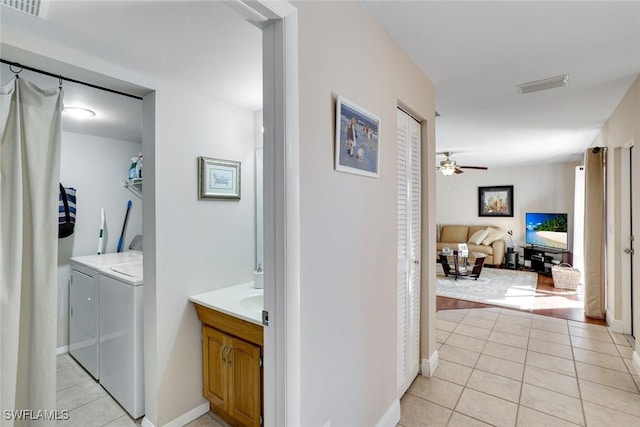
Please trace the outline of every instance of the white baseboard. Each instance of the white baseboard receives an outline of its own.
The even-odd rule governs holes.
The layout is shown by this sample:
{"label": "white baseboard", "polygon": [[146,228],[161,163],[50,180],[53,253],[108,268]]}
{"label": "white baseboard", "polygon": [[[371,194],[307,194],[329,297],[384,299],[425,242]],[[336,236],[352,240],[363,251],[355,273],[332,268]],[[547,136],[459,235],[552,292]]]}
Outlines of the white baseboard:
{"label": "white baseboard", "polygon": [[432,353],[429,359],[423,359],[421,366],[421,373],[423,376],[430,377],[432,376],[437,368],[439,358],[437,350]]}
{"label": "white baseboard", "polygon": [[69,348],[68,344],[67,346],[58,347],[56,350],[56,355],[60,355],[63,354],[68,353],[69,349]]}
{"label": "white baseboard", "polygon": [[609,310],[610,309],[606,309],[606,321],[610,328],[615,332],[620,333],[624,333],[624,329],[622,320],[615,320],[614,316],[613,315]]}
{"label": "white baseboard", "polygon": [[375,425],[375,427],[395,427],[399,422],[401,417],[400,406],[400,401],[396,399],[379,420]]}
{"label": "white baseboard", "polygon": [[[210,411],[210,402],[206,402],[191,410],[175,419],[164,425],[166,427],[181,427],[196,419]],[[144,417],[141,424],[141,427],[155,427],[155,425],[145,417]]]}
{"label": "white baseboard", "polygon": [[640,375],[640,356],[637,351],[634,351],[633,354],[633,366],[635,370],[637,375]]}

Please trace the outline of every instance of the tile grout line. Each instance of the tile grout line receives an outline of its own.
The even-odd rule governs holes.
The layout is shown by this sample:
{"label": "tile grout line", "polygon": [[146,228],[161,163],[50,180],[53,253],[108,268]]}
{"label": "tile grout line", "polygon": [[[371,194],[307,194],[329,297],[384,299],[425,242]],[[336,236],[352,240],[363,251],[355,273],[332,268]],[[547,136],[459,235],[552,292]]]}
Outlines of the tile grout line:
{"label": "tile grout line", "polygon": [[[521,392],[517,403],[510,401],[501,397],[468,387],[468,384],[471,377],[476,370],[512,380],[514,379],[496,373],[485,371],[477,367],[479,361],[484,353],[487,343],[494,341],[489,341],[489,337],[494,330],[494,328],[503,312],[504,309],[501,308],[495,320],[488,336],[476,362],[472,368],[472,370],[455,405],[451,417],[455,411],[456,412],[468,417],[479,421],[485,423],[484,421],[464,413],[456,411],[457,406],[464,392],[467,388],[476,392],[481,393],[506,402],[511,403],[516,405],[516,416],[514,422],[514,427],[517,423],[519,408],[519,403]],[[513,361],[489,355],[486,355],[502,360],[513,362]],[[514,334],[497,330],[497,332],[506,333],[510,335],[519,336]],[[506,344],[495,343],[510,347],[517,348]],[[524,374],[524,363],[523,365],[523,376]],[[522,390],[522,379],[520,383]],[[525,360],[526,358],[526,348],[525,350]]]}
{"label": "tile grout line", "polygon": [[[458,398],[453,406],[451,414],[449,418],[449,423],[455,412],[468,417],[484,423],[484,421],[461,412],[455,411],[464,393],[467,388],[469,381],[474,372],[479,361],[482,356],[490,335],[494,328],[498,318],[502,312],[501,308],[497,318],[493,320],[493,324],[486,339],[478,356],[475,362],[473,367],[471,367],[471,371],[462,389]],[[470,311],[460,320],[459,324],[467,317]],[[477,391],[471,388],[469,389],[471,390]]]}
{"label": "tile grout line", "polygon": [[524,384],[525,384],[524,377],[526,372],[528,355],[529,351],[529,344],[531,337],[531,330],[533,327],[533,317],[529,326],[529,331],[527,337],[527,345],[525,351],[525,357],[523,363],[523,371],[521,380],[520,385],[520,390],[518,400],[516,415],[515,425],[517,426],[518,420],[520,414],[520,410],[522,405],[522,400]]}
{"label": "tile grout line", "polygon": [[576,382],[580,404],[580,406],[582,413],[583,425],[587,427],[586,410],[585,412],[584,401],[582,396],[582,392],[578,375],[576,359],[574,350],[573,341],[573,335],[571,334],[571,330],[568,325],[570,347]]}
{"label": "tile grout line", "polygon": [[[585,408],[586,399],[584,400],[577,368],[578,358],[577,360],[575,350],[583,350],[591,352],[597,355],[601,355],[608,358],[614,358],[621,361],[625,364],[625,372],[595,363],[580,362],[602,369],[609,370],[628,375],[634,383],[635,388],[640,388],[633,377],[628,365],[624,362],[624,358],[621,352],[620,346],[617,346],[614,337],[611,336],[611,331],[605,325],[598,328],[593,328],[592,330],[599,333],[602,327],[607,333],[609,340],[608,344],[613,343],[616,347],[616,355],[587,348],[576,347],[576,339],[581,340],[602,342],[599,340],[592,340],[590,336],[575,335],[571,333],[571,328],[572,324],[568,319],[563,319],[562,324],[567,334],[570,349],[574,378],[576,382],[581,411],[582,411],[582,421],[583,425],[587,425],[587,420]],[[476,418],[460,412],[456,410],[460,402],[461,396],[467,389],[476,391],[506,402],[514,403],[508,400],[490,393],[486,393],[480,390],[476,390],[469,386],[471,377],[476,370],[483,371],[477,367],[481,356],[489,356],[485,353],[488,343],[494,341],[489,341],[489,337],[494,331],[503,310],[500,310],[490,329],[487,338],[482,340],[483,344],[477,359],[471,368],[471,372],[469,376],[462,387],[461,393],[457,400],[449,417],[449,421],[456,412],[472,419]],[[532,338],[532,329],[539,329],[534,327],[533,317],[528,330],[525,352],[525,356],[523,364],[523,371],[520,380],[520,393],[517,406],[516,417],[516,424],[520,413],[521,406],[530,407],[522,405],[523,389],[525,383],[524,378],[529,358],[529,351],[551,357],[556,357],[559,359],[569,360],[568,358],[562,357],[556,355],[537,352],[530,348],[530,342]],[[584,380],[585,382],[592,383],[600,387],[605,387],[614,391],[635,394],[630,391],[606,384],[595,381]],[[625,410],[615,409],[611,407],[594,403],[594,405],[600,406],[606,409],[630,416],[637,417],[634,413],[629,412]],[[463,317],[456,322],[456,329],[466,319],[470,312],[468,310]],[[564,343],[559,343],[540,338],[535,338],[539,340],[555,344],[559,344],[566,346]],[[455,328],[441,344],[441,346],[447,343],[450,335],[454,333]],[[557,330],[541,329],[543,331],[554,333],[558,333]],[[562,392],[558,393],[576,399],[573,395]],[[576,422],[561,416],[560,419],[570,422]],[[541,412],[552,417],[556,417],[556,415],[542,411]],[[461,347],[453,346],[451,347],[459,348],[471,352],[476,352]],[[461,335],[461,337],[470,338],[478,338]],[[512,335],[516,335],[509,332],[499,331]],[[497,376],[501,375],[486,371],[487,372]],[[495,342],[499,344],[509,347],[514,347],[503,344]],[[495,357],[502,360],[510,360],[497,357]],[[539,369],[547,371],[544,367]],[[441,378],[440,380],[451,382]],[[588,328],[580,328],[583,329],[590,329]],[[537,409],[531,408],[532,409],[537,411]],[[511,379],[511,377],[504,377]],[[553,389],[546,389],[553,391]]]}
{"label": "tile grout line", "polygon": [[[611,338],[614,343],[615,347],[627,370],[630,375],[633,382],[640,395],[640,387],[633,377],[633,373],[630,368],[628,364],[623,360],[625,360],[621,352],[618,344],[613,335],[611,335],[615,333],[609,327],[607,327],[611,336]],[[630,345],[629,348],[633,348]],[[626,338],[625,336],[625,340],[626,342]]]}
{"label": "tile grout line", "polygon": [[[486,345],[486,341],[479,353],[478,357],[475,362],[473,367],[471,367],[471,371],[468,378],[466,380],[464,385],[462,385],[462,389],[451,411],[447,424],[450,423],[451,419],[456,412],[456,409],[464,393],[467,388],[467,385],[480,358],[482,354],[482,351]],[[458,323],[456,327],[451,333],[451,334],[443,344],[444,345],[449,338],[454,332],[457,328],[468,315],[470,311],[465,314],[465,315]],[[495,320],[490,330],[490,332],[495,324]],[[470,415],[460,413],[466,416]],[[477,418],[469,417],[475,419]]]}

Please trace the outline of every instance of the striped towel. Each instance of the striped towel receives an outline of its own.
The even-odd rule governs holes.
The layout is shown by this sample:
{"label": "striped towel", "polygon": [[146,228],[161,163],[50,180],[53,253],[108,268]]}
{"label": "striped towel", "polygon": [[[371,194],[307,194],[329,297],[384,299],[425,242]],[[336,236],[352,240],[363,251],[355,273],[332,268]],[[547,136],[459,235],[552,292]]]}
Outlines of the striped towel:
{"label": "striped towel", "polygon": [[[66,193],[66,197],[69,210],[69,219],[70,223],[75,223],[76,217],[76,189],[69,187],[64,187],[64,192]],[[67,223],[65,208],[64,204],[62,191],[60,191],[59,196],[59,224],[63,224]]]}

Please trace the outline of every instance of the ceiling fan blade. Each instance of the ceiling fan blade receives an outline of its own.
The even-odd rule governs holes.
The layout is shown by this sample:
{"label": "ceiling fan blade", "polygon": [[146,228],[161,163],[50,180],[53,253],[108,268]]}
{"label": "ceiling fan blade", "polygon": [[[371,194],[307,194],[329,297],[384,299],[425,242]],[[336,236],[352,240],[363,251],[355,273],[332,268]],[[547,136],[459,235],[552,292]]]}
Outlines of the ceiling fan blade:
{"label": "ceiling fan blade", "polygon": [[460,168],[472,169],[483,170],[488,170],[488,167],[476,166],[457,166]]}
{"label": "ceiling fan blade", "polygon": [[456,167],[455,172],[456,174],[460,174],[465,172],[459,168],[461,167]]}

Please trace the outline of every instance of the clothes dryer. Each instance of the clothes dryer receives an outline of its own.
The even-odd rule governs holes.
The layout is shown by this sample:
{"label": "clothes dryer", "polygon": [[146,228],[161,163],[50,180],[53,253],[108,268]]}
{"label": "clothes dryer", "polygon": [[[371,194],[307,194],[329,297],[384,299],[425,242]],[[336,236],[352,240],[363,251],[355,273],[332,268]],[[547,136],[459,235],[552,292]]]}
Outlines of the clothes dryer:
{"label": "clothes dryer", "polygon": [[143,353],[144,342],[143,337],[143,283],[142,262],[107,267],[100,270],[99,287],[99,357],[100,385],[135,419],[144,415],[144,376]]}

